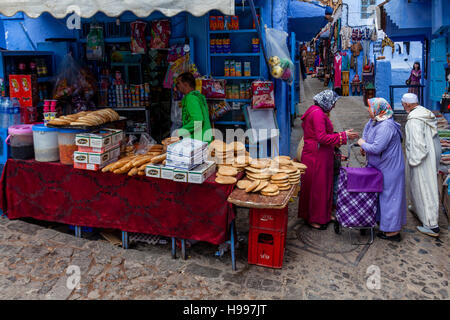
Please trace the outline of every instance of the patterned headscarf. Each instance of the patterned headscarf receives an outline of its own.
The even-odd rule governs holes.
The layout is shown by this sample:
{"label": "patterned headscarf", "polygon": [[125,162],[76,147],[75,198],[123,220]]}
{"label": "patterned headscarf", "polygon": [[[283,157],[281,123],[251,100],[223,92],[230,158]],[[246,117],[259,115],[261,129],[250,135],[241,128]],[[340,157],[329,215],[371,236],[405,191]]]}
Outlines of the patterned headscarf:
{"label": "patterned headscarf", "polygon": [[336,102],[340,97],[338,94],[333,91],[328,89],[321,92],[314,96],[313,99],[316,104],[321,107],[324,112],[328,112],[332,109]]}
{"label": "patterned headscarf", "polygon": [[389,103],[383,98],[373,98],[368,100],[369,107],[372,111],[375,116],[375,120],[378,121],[383,121],[388,119],[392,117],[394,113]]}

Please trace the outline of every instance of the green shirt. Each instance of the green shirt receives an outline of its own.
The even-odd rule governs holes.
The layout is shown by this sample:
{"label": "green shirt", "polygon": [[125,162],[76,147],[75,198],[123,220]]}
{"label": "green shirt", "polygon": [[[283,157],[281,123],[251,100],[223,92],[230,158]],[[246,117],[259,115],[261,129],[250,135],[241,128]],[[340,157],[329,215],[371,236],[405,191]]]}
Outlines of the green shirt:
{"label": "green shirt", "polygon": [[212,137],[206,136],[205,138],[205,132],[211,129],[211,126],[209,116],[209,111],[206,99],[200,92],[196,91],[192,91],[183,98],[182,103],[182,129],[186,130],[191,134],[191,138],[203,141],[210,143],[212,141]]}

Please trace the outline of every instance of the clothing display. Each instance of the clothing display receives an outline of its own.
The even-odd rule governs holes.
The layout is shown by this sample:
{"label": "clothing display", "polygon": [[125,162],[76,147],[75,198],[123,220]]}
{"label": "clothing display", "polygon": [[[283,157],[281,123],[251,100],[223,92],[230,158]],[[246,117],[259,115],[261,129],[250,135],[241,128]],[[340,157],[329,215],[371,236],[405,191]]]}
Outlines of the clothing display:
{"label": "clothing display", "polygon": [[360,51],[364,49],[363,48],[360,42],[356,42],[352,44],[351,49],[352,54],[351,61],[351,68],[356,72],[358,72],[357,61],[358,56],[360,55]]}
{"label": "clothing display", "polygon": [[341,55],[337,54],[335,57],[334,62],[334,88],[341,88],[341,79],[342,63],[342,59]]}
{"label": "clothing display", "polygon": [[354,42],[361,41],[362,39],[362,33],[360,29],[355,28],[355,29],[352,30],[352,41]]}
{"label": "clothing display", "polygon": [[364,55],[364,59],[363,64],[366,65],[370,62],[369,58],[370,54],[370,45],[371,41],[370,39],[368,40],[363,40],[362,43],[363,51]]}
{"label": "clothing display", "polygon": [[379,170],[383,173],[383,191],[379,195],[379,206],[377,214],[377,220],[380,221],[380,230],[386,232],[393,232],[400,231],[406,223],[406,205],[405,182],[405,165],[402,150],[402,137],[400,125],[394,121],[392,117],[382,121],[375,121],[371,119],[366,125],[363,132],[363,138],[366,142],[362,144],[362,148],[366,153],[369,168],[373,167]]}
{"label": "clothing display", "polygon": [[343,26],[340,31],[341,41],[342,50],[346,50],[350,49],[351,45],[351,40],[350,42],[352,35],[352,28],[347,26]]}
{"label": "clothing display", "polygon": [[437,178],[436,174],[441,155],[436,153],[435,138],[440,139],[437,135],[437,120],[433,113],[429,110],[421,106],[418,106],[408,114],[407,121],[405,128],[406,136],[405,146],[408,165],[408,170],[410,185],[410,193],[414,211],[425,227],[433,228],[438,227],[439,209],[439,196]]}
{"label": "clothing display", "polygon": [[345,52],[341,52],[342,60],[342,71],[349,71],[350,69],[350,62],[348,54]]}

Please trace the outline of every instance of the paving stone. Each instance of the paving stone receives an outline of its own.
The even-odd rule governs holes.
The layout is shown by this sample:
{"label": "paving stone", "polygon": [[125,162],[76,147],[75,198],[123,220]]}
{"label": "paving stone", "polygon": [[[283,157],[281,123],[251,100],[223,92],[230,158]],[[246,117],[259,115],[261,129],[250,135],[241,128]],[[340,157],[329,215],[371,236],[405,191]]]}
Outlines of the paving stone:
{"label": "paving stone", "polygon": [[99,253],[101,254],[95,254],[94,257],[96,263],[98,264],[107,265],[105,264],[110,264],[112,259],[110,255]]}
{"label": "paving stone", "polygon": [[98,299],[100,298],[100,294],[98,290],[95,290],[93,291],[88,294],[88,298],[91,299]]}
{"label": "paving stone", "polygon": [[92,276],[95,277],[102,273],[102,272],[104,269],[105,268],[101,265],[94,265],[90,270],[89,269],[88,276]]}
{"label": "paving stone", "polygon": [[17,255],[22,250],[22,246],[8,245],[0,245],[0,257],[5,256],[7,257],[13,255]]}
{"label": "paving stone", "polygon": [[22,254],[21,254],[27,263],[29,263],[34,262],[50,254],[50,250],[44,247],[37,247],[31,246],[29,247],[25,247],[23,250]]}
{"label": "paving stone", "polygon": [[38,292],[38,294],[44,294],[44,295],[48,293],[54,286],[58,281],[58,279],[56,278],[45,282],[44,282],[42,286]]}
{"label": "paving stone", "polygon": [[10,221],[9,219],[2,216],[0,216],[0,225],[5,225],[6,227],[7,223],[8,225]]}
{"label": "paving stone", "polygon": [[444,299],[448,299],[449,295],[448,297],[448,293],[447,290],[443,289],[441,289],[437,292],[440,294],[443,300]]}
{"label": "paving stone", "polygon": [[111,263],[112,266],[117,266],[121,264],[123,260],[122,258],[118,257],[117,257],[113,259]]}
{"label": "paving stone", "polygon": [[189,273],[203,277],[210,278],[216,278],[220,276],[221,272],[221,270],[209,267],[199,265],[196,263],[191,263],[186,267],[185,272]]}
{"label": "paving stone", "polygon": [[421,249],[417,252],[420,254],[428,254],[428,251],[424,250],[425,249]]}
{"label": "paving stone", "polygon": [[429,294],[434,294],[432,290],[430,288],[426,287],[425,286],[422,290],[422,292]]}
{"label": "paving stone", "polygon": [[73,265],[78,266],[80,269],[81,273],[85,273],[88,271],[93,260],[89,257],[85,257],[81,256],[83,257],[76,257],[71,260],[70,264]]}
{"label": "paving stone", "polygon": [[9,230],[26,234],[31,235],[36,235],[37,231],[43,229],[43,227],[33,224],[18,220],[15,220],[8,224],[7,227]]}
{"label": "paving stone", "polygon": [[69,247],[57,247],[52,253],[52,255],[55,255],[59,257],[70,257],[73,255],[74,251],[75,250]]}

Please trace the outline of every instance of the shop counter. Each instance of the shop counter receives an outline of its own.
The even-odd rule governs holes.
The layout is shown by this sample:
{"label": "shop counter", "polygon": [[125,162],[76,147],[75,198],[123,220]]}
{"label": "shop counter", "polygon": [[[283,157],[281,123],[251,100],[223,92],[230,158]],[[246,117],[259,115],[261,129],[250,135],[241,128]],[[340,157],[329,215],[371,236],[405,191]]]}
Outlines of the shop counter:
{"label": "shop counter", "polygon": [[9,219],[26,218],[63,223],[71,225],[122,230],[122,231],[160,235],[175,238],[203,241],[218,245],[228,240],[235,216],[232,206],[227,200],[235,185],[222,185],[216,183],[214,174],[202,184],[195,184],[176,182],[169,180],[139,176],[131,177],[125,174],[106,173],[75,169],[71,166],[54,163],[45,163],[32,160],[16,160],[8,159],[2,174],[0,200],[1,208]]}

